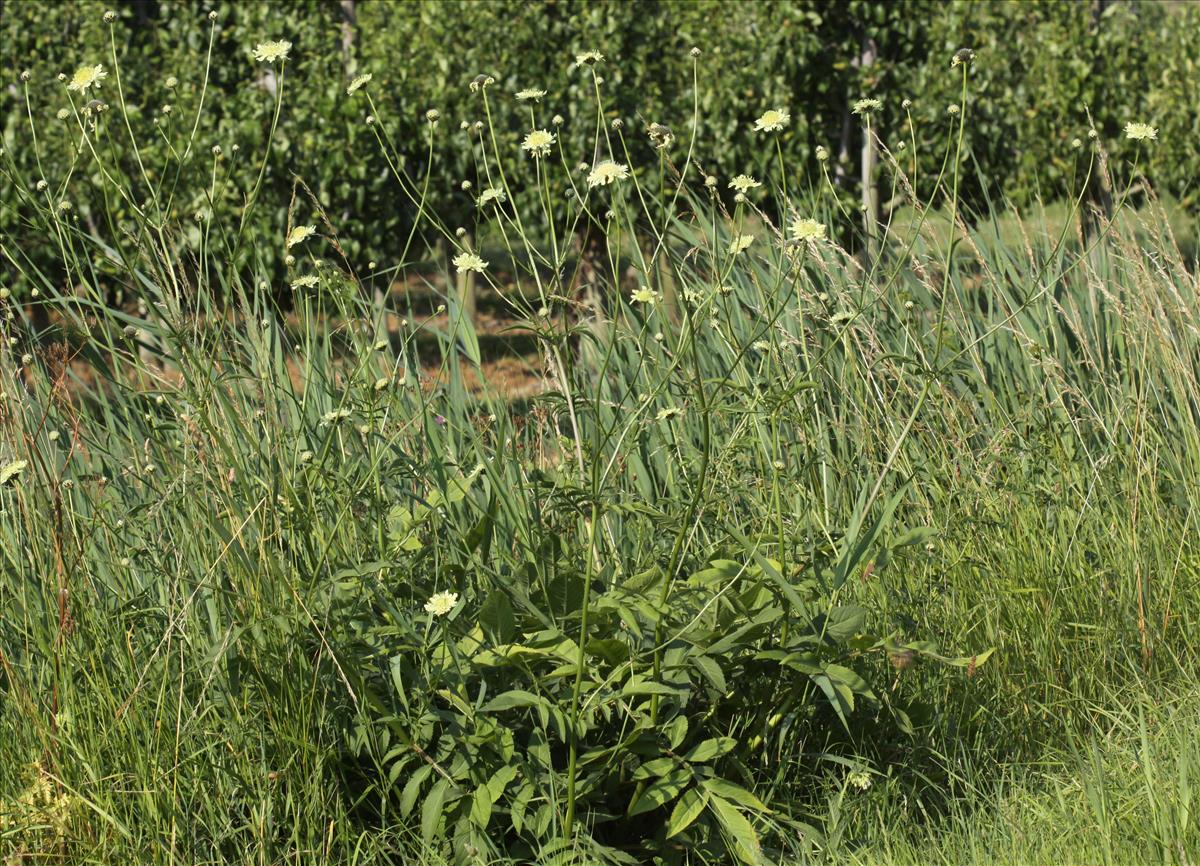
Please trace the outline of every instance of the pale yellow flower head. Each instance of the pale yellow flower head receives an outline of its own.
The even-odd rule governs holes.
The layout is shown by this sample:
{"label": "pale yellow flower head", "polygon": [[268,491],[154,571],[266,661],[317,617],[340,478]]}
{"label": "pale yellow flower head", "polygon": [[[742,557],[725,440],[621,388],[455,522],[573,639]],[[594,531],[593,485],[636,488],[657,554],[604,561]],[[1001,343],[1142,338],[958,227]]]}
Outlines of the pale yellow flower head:
{"label": "pale yellow flower head", "polygon": [[436,617],[443,616],[451,612],[458,603],[459,597],[456,592],[443,591],[435,594],[425,603],[424,610],[432,616]]}
{"label": "pale yellow flower head", "polygon": [[575,65],[578,67],[600,63],[605,59],[602,53],[593,50],[580,53],[575,55]]}
{"label": "pale yellow flower head", "polygon": [[739,235],[731,241],[729,249],[730,254],[736,255],[747,249],[753,242],[754,238],[750,235]]}
{"label": "pale yellow flower head", "polygon": [[463,273],[472,271],[482,273],[488,265],[488,262],[484,261],[477,254],[463,252],[453,258],[453,263],[456,268],[457,273]]}
{"label": "pale yellow flower head", "polygon": [[864,98],[855,101],[852,106],[853,113],[861,116],[865,116],[882,109],[882,101],[876,98]]}
{"label": "pale yellow flower head", "polygon": [[631,300],[636,303],[653,304],[656,302],[657,298],[654,292],[645,286],[642,286],[632,292],[631,296]]}
{"label": "pale yellow flower head", "polygon": [[15,481],[28,466],[28,461],[22,460],[18,460],[7,463],[5,466],[0,466],[0,486],[7,484],[11,481]]}
{"label": "pale yellow flower head", "polygon": [[556,139],[555,134],[543,129],[531,131],[524,139],[521,146],[531,156],[536,158],[549,155],[551,147]]}
{"label": "pale yellow flower head", "polygon": [[793,238],[798,241],[813,242],[823,239],[826,235],[826,228],[824,224],[810,218],[798,218],[792,222],[789,228]]}
{"label": "pale yellow flower head", "polygon": [[772,132],[781,130],[790,120],[790,115],[785,109],[769,109],[754,122],[754,130],[761,131]]}
{"label": "pale yellow flower head", "polygon": [[261,62],[274,63],[278,61],[286,61],[292,45],[290,41],[276,40],[259,43],[254,49],[253,54],[254,58]]}
{"label": "pale yellow flower head", "polygon": [[595,165],[588,174],[587,181],[590,188],[607,185],[619,180],[627,179],[630,174],[628,166],[611,160],[603,160]]}
{"label": "pale yellow flower head", "polygon": [[515,95],[517,100],[522,101],[538,101],[547,94],[545,90],[531,88],[518,91]]}
{"label": "pale yellow flower head", "polygon": [[675,138],[674,134],[670,128],[662,124],[656,123],[651,123],[646,130],[653,146],[657,149],[662,150],[670,147]]}
{"label": "pale yellow flower head", "polygon": [[321,426],[331,426],[339,423],[350,417],[352,413],[350,409],[345,407],[333,410],[323,414],[320,422]]}
{"label": "pale yellow flower head", "polygon": [[352,95],[362,88],[372,80],[373,76],[370,72],[355,77],[351,82],[346,91],[347,95]]}
{"label": "pale yellow flower head", "polygon": [[967,47],[959,50],[952,56],[951,65],[952,68],[962,65],[970,65],[975,59],[975,52]]}
{"label": "pale yellow flower head", "polygon": [[313,275],[304,275],[297,278],[291,282],[291,288],[295,289],[302,288],[315,288],[318,284],[318,278]]}
{"label": "pale yellow flower head", "polygon": [[756,180],[752,177],[744,174],[740,174],[731,180],[727,187],[741,193],[745,193],[753,188],[760,187],[761,183]]}
{"label": "pale yellow flower head", "polygon": [[847,778],[848,782],[860,792],[868,790],[872,784],[872,779],[869,773],[860,771],[850,773]]}
{"label": "pale yellow flower head", "polygon": [[287,248],[291,248],[303,242],[316,233],[316,226],[308,225],[294,227],[289,233],[286,242]]}
{"label": "pale yellow flower head", "polygon": [[493,187],[487,187],[480,195],[477,200],[478,207],[482,207],[492,202],[501,203],[505,201],[507,197],[505,192],[501,189]]}
{"label": "pale yellow flower head", "polygon": [[1145,123],[1137,122],[1128,122],[1125,126],[1124,131],[1127,139],[1140,141],[1149,140],[1157,140],[1158,129]]}
{"label": "pale yellow flower head", "polygon": [[101,63],[93,66],[86,65],[76,70],[68,84],[69,90],[85,93],[93,86],[98,89],[102,80],[108,76]]}

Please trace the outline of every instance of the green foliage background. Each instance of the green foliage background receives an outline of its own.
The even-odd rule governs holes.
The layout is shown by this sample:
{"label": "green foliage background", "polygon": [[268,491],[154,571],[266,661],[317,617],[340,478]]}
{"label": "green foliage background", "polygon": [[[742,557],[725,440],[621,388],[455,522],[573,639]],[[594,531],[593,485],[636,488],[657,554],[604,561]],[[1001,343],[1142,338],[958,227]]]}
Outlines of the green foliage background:
{"label": "green foliage background", "polygon": [[[1061,197],[1071,184],[1072,138],[1087,139],[1087,110],[1110,148],[1130,118],[1158,125],[1161,135],[1144,169],[1156,187],[1193,209],[1199,201],[1194,179],[1200,159],[1195,87],[1200,49],[1200,6],[1153,3],[857,2],[642,2],[634,12],[623,2],[464,3],[300,0],[286,3],[237,3],[218,6],[212,78],[196,144],[205,158],[213,144],[240,147],[219,207],[238,208],[259,167],[253,160],[269,130],[272,101],[268,68],[249,56],[254,43],[273,38],[293,41],[284,111],[259,208],[274,208],[274,218],[255,223],[284,230],[294,174],[306,180],[336,223],[348,253],[362,264],[411,225],[412,206],[393,183],[365,122],[365,102],[344,95],[351,75],[370,71],[380,119],[417,177],[425,173],[430,152],[425,111],[441,111],[430,179],[430,202],[438,213],[470,225],[473,195],[460,189],[464,178],[476,182],[479,151],[459,125],[481,119],[482,103],[466,86],[479,73],[495,75],[493,121],[516,160],[529,117],[510,95],[528,86],[546,89],[537,123],[559,112],[567,157],[591,162],[592,120],[572,110],[591,103],[590,78],[572,66],[575,51],[602,50],[608,112],[636,130],[651,121],[671,125],[685,144],[691,112],[691,46],[700,47],[704,100],[696,145],[699,162],[719,177],[768,171],[751,123],[766,107],[787,106],[793,121],[781,138],[785,162],[798,174],[798,190],[817,174],[814,149],[823,144],[838,157],[849,105],[860,96],[880,97],[885,105],[876,127],[885,143],[909,139],[902,99],[911,99],[920,175],[934,176],[945,157],[946,106],[956,98],[957,77],[947,72],[951,53],[966,45],[979,53],[973,77],[978,110],[971,123],[969,159],[989,174],[968,173],[963,196],[978,205],[1002,193],[1018,203]],[[86,63],[112,66],[104,3],[9,2],[1,19],[3,139],[32,187],[43,172],[54,190],[68,172],[73,122],[54,119],[67,96],[56,76]],[[132,127],[151,173],[176,170],[167,141],[187,134],[200,97],[211,4],[146,0],[111,4],[118,14],[116,45]],[[85,221],[100,213],[94,180],[66,192]],[[30,109],[41,130],[39,155],[30,148],[21,70],[30,69]],[[199,190],[211,164],[193,157],[180,188]],[[138,185],[132,150],[115,144],[109,157]],[[0,210],[0,230],[19,239],[23,230],[17,207]],[[851,122],[845,143],[850,164],[859,157],[861,127]],[[253,254],[277,260],[283,253],[277,238],[262,238]],[[855,61],[868,37],[877,45],[878,62],[861,69]],[[847,163],[841,184],[854,197],[859,168]],[[174,202],[179,217],[207,206],[200,198]],[[110,77],[101,95],[116,100],[115,80]],[[171,74],[181,82],[174,92],[163,85]]]}

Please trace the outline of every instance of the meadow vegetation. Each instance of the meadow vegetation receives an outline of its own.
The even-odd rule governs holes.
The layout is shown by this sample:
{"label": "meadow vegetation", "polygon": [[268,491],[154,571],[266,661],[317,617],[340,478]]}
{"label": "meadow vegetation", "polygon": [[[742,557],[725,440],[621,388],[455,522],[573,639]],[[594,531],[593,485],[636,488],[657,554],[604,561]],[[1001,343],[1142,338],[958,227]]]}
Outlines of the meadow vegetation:
{"label": "meadow vegetation", "polygon": [[[1200,315],[1190,152],[1154,114],[1129,113],[1107,128],[1085,111],[1056,148],[1055,200],[999,195],[986,160],[988,56],[957,44],[936,58],[942,102],[871,90],[846,101],[884,207],[842,184],[836,148],[782,96],[741,102],[727,125],[704,43],[673,58],[670,111],[621,84],[621,63],[600,40],[554,61],[573,84],[561,93],[483,71],[444,84],[469,115],[429,106],[403,114],[380,66],[341,75],[318,159],[379,166],[399,217],[373,227],[344,188],[313,182],[280,146],[292,93],[319,86],[283,25],[238,47],[241,67],[221,66],[222,16],[188,6],[187,43],[202,50],[161,84],[126,79],[126,14],[98,12],[85,60],[58,81],[43,66],[14,76],[0,162],[0,863],[121,863],[1200,864],[1200,514]],[[533,388],[515,395],[489,379],[487,336],[524,340]],[[260,104],[224,127],[220,81],[245,73]],[[189,93],[178,111],[153,111],[152,87]],[[503,311],[503,335],[479,333],[479,307]],[[1170,130],[1197,123],[1195,106],[1177,105]],[[1162,171],[1171,198],[1160,200],[1146,166]],[[263,139],[253,146],[234,131],[258,125]]]}

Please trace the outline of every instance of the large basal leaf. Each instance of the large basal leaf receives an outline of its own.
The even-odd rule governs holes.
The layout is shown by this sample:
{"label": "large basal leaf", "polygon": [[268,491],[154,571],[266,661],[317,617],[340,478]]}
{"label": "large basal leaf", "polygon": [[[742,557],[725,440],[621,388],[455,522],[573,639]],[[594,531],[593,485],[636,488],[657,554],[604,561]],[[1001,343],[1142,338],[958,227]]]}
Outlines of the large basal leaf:
{"label": "large basal leaf", "polygon": [[691,771],[683,767],[677,767],[651,784],[631,806],[627,814],[632,817],[653,810],[670,802],[683,791],[693,778]]}
{"label": "large basal leaf", "polygon": [[491,640],[497,644],[504,644],[511,640],[516,632],[516,621],[512,606],[506,594],[498,589],[493,589],[481,607],[478,616],[479,624]]}
{"label": "large basal leaf", "polygon": [[667,826],[666,837],[670,838],[687,829],[702,813],[707,804],[707,795],[699,789],[693,787],[685,791],[679,798],[675,805],[669,818]]}
{"label": "large basal leaf", "polygon": [[732,843],[731,847],[738,859],[747,864],[758,864],[762,862],[761,846],[752,825],[732,803],[718,796],[709,794],[708,807]]}
{"label": "large basal leaf", "polygon": [[443,810],[451,784],[448,779],[439,779],[430,791],[421,807],[421,836],[425,843],[431,843],[440,833]]}

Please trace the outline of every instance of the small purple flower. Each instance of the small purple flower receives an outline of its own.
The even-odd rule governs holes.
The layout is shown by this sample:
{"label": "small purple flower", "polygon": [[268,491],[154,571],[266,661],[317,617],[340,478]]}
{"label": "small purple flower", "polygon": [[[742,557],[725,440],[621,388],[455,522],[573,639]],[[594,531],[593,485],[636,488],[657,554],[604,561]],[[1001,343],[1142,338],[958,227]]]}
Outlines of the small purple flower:
{"label": "small purple flower", "polygon": [[439,426],[446,426],[446,420],[444,416],[440,414],[436,414],[434,419],[436,424]]}

